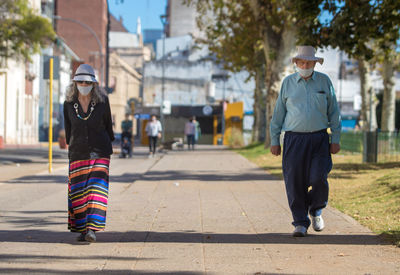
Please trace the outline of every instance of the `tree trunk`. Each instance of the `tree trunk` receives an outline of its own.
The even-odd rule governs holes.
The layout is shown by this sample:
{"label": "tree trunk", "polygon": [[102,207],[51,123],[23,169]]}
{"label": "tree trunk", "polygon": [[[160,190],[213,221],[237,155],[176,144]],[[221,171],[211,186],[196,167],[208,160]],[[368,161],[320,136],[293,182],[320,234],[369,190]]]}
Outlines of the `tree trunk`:
{"label": "tree trunk", "polygon": [[389,132],[393,132],[395,129],[395,102],[396,98],[395,89],[395,85],[394,87],[395,81],[394,68],[393,63],[389,60],[385,60],[383,64],[383,83],[384,87],[383,94],[382,110],[381,121],[381,127],[382,131]]}
{"label": "tree trunk", "polygon": [[265,68],[261,67],[256,70],[255,83],[256,85],[254,97],[254,107],[253,105],[254,113],[254,118],[253,129],[252,142],[259,142],[264,141],[265,127],[265,96],[263,90],[264,73],[264,69]]}
{"label": "tree trunk", "polygon": [[[290,57],[295,47],[295,29],[286,26],[279,38],[279,42],[273,40],[274,38],[265,37],[264,42],[264,48],[268,48],[269,52],[264,51],[267,59],[267,63],[272,65],[268,66],[265,80],[265,84],[267,88],[266,105],[266,125],[265,148],[269,147],[271,143],[270,132],[270,124],[279,92],[282,79],[288,74],[288,70],[290,67]],[[273,43],[269,43],[272,39]],[[266,44],[270,44],[267,47]]]}
{"label": "tree trunk", "polygon": [[364,60],[358,58],[358,65],[360,80],[360,91],[362,99],[362,103],[360,121],[360,125],[363,131],[375,131],[377,127],[376,112],[376,108],[378,101],[375,95],[374,89],[371,84],[369,64]]}
{"label": "tree trunk", "polygon": [[252,142],[256,142],[258,141],[259,131],[259,127],[260,113],[260,109],[258,108],[260,99],[260,89],[261,91],[260,84],[260,79],[259,72],[258,70],[256,71],[255,80],[254,100],[253,109],[254,111],[253,116],[254,118],[252,130]]}
{"label": "tree trunk", "polygon": [[256,0],[250,0],[249,4],[253,14],[258,22],[262,23],[263,49],[266,63],[265,85],[267,93],[266,96],[266,117],[265,142],[264,144],[266,148],[270,146],[271,142],[270,133],[270,127],[269,127],[278,95],[282,77],[289,65],[290,55],[295,48],[296,37],[295,30],[296,27],[291,23],[283,24],[280,31],[277,31],[271,27],[265,19],[260,16],[260,9],[261,11],[260,1]]}

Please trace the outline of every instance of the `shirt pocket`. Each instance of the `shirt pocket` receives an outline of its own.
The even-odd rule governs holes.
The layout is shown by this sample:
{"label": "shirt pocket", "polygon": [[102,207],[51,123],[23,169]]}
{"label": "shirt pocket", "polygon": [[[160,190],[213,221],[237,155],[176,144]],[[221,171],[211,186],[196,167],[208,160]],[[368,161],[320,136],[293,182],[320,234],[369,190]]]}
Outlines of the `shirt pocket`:
{"label": "shirt pocket", "polygon": [[312,94],[312,98],[313,104],[315,109],[319,111],[320,113],[325,114],[327,113],[327,105],[328,105],[326,93],[322,91],[318,92],[316,92]]}

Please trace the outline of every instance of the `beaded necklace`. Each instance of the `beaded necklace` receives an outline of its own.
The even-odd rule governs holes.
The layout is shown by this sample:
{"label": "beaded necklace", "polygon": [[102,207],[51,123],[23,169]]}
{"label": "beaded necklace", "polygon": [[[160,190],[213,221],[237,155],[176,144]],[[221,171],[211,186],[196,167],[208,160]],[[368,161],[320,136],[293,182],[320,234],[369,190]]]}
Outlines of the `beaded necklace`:
{"label": "beaded necklace", "polygon": [[92,113],[94,109],[95,104],[92,100],[91,105],[90,112],[88,116],[83,118],[84,117],[81,117],[78,111],[78,103],[75,103],[74,106],[76,114],[78,118],[84,120],[88,120]]}

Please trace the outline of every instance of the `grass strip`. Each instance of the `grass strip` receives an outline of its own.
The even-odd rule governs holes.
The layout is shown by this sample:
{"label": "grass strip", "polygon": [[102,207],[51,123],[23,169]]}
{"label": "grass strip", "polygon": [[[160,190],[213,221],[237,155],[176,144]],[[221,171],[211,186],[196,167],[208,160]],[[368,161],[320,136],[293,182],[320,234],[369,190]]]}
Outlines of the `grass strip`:
{"label": "grass strip", "polygon": [[[349,215],[355,219],[361,224],[369,228],[374,232],[379,234],[391,243],[400,247],[400,162],[372,163],[362,163],[362,155],[342,151],[338,154],[332,156],[333,160],[333,168],[329,176],[328,180],[330,184],[330,205],[336,208],[342,212]],[[258,143],[236,150],[237,152],[278,178],[283,180],[282,171],[282,158],[274,156],[269,152],[269,149],[265,149],[263,144]]]}

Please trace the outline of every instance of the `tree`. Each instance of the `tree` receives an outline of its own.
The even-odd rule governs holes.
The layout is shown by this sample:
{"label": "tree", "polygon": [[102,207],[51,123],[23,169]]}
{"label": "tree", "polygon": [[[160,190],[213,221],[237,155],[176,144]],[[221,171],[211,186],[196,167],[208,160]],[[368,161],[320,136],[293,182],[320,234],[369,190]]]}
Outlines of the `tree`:
{"label": "tree", "polygon": [[385,132],[391,132],[395,131],[396,109],[395,78],[395,71],[400,69],[400,55],[398,51],[400,34],[399,30],[400,26],[400,3],[397,1],[387,0],[379,7],[377,16],[381,24],[380,28],[382,33],[381,37],[374,42],[376,51],[377,61],[381,66],[381,73],[383,81],[383,92],[381,122],[381,130]]}
{"label": "tree", "polygon": [[[213,15],[212,22],[215,26],[221,26],[221,30],[225,28],[225,36],[216,34],[211,40],[226,41],[228,41],[227,37],[241,35],[240,40],[247,43],[243,45],[252,45],[254,46],[239,47],[232,51],[236,59],[245,59],[250,57],[248,50],[258,45],[262,53],[265,66],[264,85],[267,92],[265,104],[266,114],[266,121],[265,146],[268,147],[270,143],[269,125],[278,94],[281,80],[289,64],[289,58],[296,45],[297,35],[299,28],[307,28],[315,19],[319,13],[319,6],[322,0],[282,0],[278,1],[246,0],[234,0],[230,1],[220,0],[185,0],[189,4],[195,2],[197,5],[197,9],[200,18],[204,18],[210,12],[204,7],[211,7],[211,11]],[[233,26],[236,30],[242,28],[242,32],[234,32],[230,30]],[[246,16],[230,16],[240,14],[241,12],[246,13]],[[233,43],[226,43],[226,48],[231,48]],[[204,26],[200,25],[200,29],[205,30]],[[249,64],[255,61],[248,59]],[[226,50],[222,52],[225,57]],[[245,66],[249,71],[249,66]],[[246,22],[250,24],[246,26]]]}
{"label": "tree", "polygon": [[43,47],[55,39],[55,33],[49,20],[40,16],[35,14],[33,10],[29,6],[27,0],[2,0],[0,3],[0,58],[12,58],[19,59],[23,58],[29,60],[31,55],[40,51],[40,48]]}
{"label": "tree", "polygon": [[[328,12],[331,19],[324,22],[317,21],[311,27],[311,32],[303,29],[302,35],[303,41],[311,40],[318,41],[318,46],[331,46],[339,49],[345,52],[348,56],[357,60],[360,78],[360,85],[362,100],[361,116],[364,122],[363,127],[364,131],[375,130],[377,126],[376,119],[376,107],[378,103],[370,77],[371,70],[375,67],[377,60],[377,56],[381,56],[388,61],[392,49],[399,37],[399,18],[400,2],[395,0],[380,0],[374,1],[356,0],[334,1],[328,0],[324,2],[323,9]],[[390,64],[384,66],[386,71],[390,69]],[[387,98],[391,101],[390,106],[394,106],[393,99]],[[395,111],[388,108],[390,114]]]}
{"label": "tree", "polygon": [[265,60],[263,57],[262,45],[259,43],[260,39],[256,23],[247,5],[244,2],[241,6],[235,1],[231,2],[217,1],[186,1],[187,4],[195,4],[197,9],[202,15],[196,18],[197,25],[204,32],[204,36],[196,39],[197,43],[206,45],[218,63],[223,65],[224,69],[236,73],[244,70],[249,73],[249,78],[255,79],[254,104],[254,119],[252,141],[262,141],[265,135],[260,131],[265,123],[265,96],[263,86],[263,74],[265,70]]}

